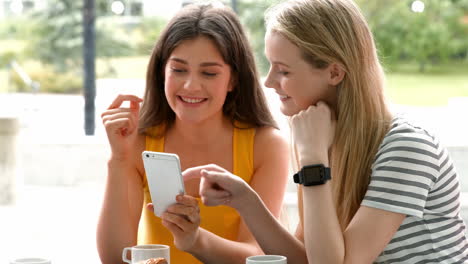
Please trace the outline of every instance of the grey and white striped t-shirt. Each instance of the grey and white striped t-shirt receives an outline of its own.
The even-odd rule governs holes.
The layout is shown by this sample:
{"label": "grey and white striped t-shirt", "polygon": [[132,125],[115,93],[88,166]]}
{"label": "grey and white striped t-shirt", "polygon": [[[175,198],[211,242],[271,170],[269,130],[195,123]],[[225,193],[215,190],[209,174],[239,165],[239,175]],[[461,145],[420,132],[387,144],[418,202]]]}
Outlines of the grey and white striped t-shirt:
{"label": "grey and white striped t-shirt", "polygon": [[362,205],[383,210],[405,214],[406,218],[388,245],[374,263],[409,263],[413,264],[428,263],[468,263],[468,241],[465,235],[465,225],[460,215],[460,190],[458,177],[448,153],[431,134],[401,118],[395,118],[377,153],[372,169],[371,180]]}

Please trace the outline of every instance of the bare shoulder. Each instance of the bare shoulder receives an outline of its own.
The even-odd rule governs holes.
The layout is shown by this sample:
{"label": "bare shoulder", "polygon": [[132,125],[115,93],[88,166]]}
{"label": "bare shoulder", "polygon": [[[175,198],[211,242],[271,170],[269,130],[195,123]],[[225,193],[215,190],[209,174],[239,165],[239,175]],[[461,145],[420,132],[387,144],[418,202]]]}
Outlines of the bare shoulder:
{"label": "bare shoulder", "polygon": [[266,147],[268,146],[266,145],[271,145],[272,143],[276,143],[280,144],[286,148],[288,143],[287,143],[286,139],[281,133],[279,130],[273,127],[259,127],[261,128],[257,128],[255,138],[255,148],[257,148],[257,146]]}
{"label": "bare shoulder", "polygon": [[263,128],[257,130],[254,147],[254,168],[255,172],[250,184],[253,189],[257,192],[268,208],[273,215],[278,218],[279,217],[286,188],[288,176],[289,160],[289,148],[287,142],[278,129],[270,128]]}
{"label": "bare shoulder", "polygon": [[255,167],[260,166],[266,162],[274,162],[278,161],[278,159],[287,161],[289,156],[289,147],[288,143],[286,139],[283,135],[278,129],[271,127],[263,127],[257,129],[255,137],[254,149],[254,153]]}

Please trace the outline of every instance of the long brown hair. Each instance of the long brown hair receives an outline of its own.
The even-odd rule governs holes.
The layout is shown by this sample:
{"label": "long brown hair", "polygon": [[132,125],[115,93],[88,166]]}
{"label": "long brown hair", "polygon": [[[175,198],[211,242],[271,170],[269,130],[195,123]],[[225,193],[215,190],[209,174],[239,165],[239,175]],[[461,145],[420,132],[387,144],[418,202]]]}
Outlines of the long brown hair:
{"label": "long brown hair", "polygon": [[392,117],[386,105],[384,93],[384,74],[378,58],[376,49],[372,35],[365,19],[353,1],[349,0],[293,0],[279,4],[268,11],[266,17],[266,24],[269,29],[284,35],[302,51],[304,60],[318,68],[324,68],[333,63],[337,63],[343,67],[346,73],[344,78],[337,88],[338,94],[336,111],[337,117],[336,132],[332,148],[330,162],[332,173],[332,186],[334,201],[341,226],[343,230],[347,226],[358,209],[369,185],[372,164],[383,138],[388,131]]}
{"label": "long brown hair", "polygon": [[175,113],[170,107],[165,96],[164,68],[171,53],[181,42],[201,36],[208,37],[216,44],[226,64],[230,65],[233,85],[233,90],[228,93],[223,108],[223,114],[233,122],[240,121],[251,127],[270,126],[276,127],[276,124],[268,108],[264,94],[260,84],[252,52],[245,34],[235,13],[227,7],[216,7],[210,4],[187,5],[173,17],[162,32],[152,52],[148,67],[146,81],[146,87],[143,104],[140,113],[139,132],[144,133],[147,128],[163,124],[169,126],[175,121]]}

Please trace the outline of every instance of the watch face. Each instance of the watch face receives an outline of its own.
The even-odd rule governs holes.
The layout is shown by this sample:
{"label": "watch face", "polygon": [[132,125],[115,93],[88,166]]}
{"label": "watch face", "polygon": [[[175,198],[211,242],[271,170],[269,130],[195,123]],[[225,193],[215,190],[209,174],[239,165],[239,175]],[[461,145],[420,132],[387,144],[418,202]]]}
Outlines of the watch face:
{"label": "watch face", "polygon": [[319,167],[313,167],[315,168],[310,168],[304,169],[303,173],[306,184],[308,182],[314,183],[323,181],[323,179],[321,171]]}
{"label": "watch face", "polygon": [[303,184],[305,186],[311,186],[324,184],[326,181],[331,179],[330,174],[330,170],[329,168],[325,168],[322,164],[318,164],[316,165],[312,165],[304,166],[299,172],[295,174],[293,178],[295,183]]}

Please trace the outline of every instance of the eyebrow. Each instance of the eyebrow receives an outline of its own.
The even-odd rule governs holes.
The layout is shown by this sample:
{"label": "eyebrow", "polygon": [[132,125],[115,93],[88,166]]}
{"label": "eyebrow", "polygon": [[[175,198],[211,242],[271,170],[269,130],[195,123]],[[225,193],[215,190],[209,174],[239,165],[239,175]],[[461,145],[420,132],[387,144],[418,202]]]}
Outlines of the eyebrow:
{"label": "eyebrow", "polygon": [[289,65],[279,61],[273,61],[272,64],[275,65],[280,65],[290,68],[290,66]]}
{"label": "eyebrow", "polygon": [[[199,65],[203,67],[210,66],[214,66],[223,67],[223,65],[217,62],[204,62]],[[178,62],[184,64],[188,65],[188,62],[185,60],[175,57],[171,58],[170,59],[170,60]]]}

